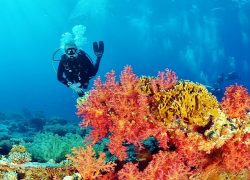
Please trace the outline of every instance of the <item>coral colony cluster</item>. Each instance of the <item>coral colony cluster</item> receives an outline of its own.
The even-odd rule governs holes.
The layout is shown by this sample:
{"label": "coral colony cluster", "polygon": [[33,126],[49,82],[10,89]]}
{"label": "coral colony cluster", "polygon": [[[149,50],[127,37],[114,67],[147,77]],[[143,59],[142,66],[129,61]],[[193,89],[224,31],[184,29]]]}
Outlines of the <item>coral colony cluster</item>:
{"label": "coral colony cluster", "polygon": [[[181,179],[250,179],[250,96],[244,87],[236,84],[227,88],[221,103],[201,84],[188,81],[178,81],[175,73],[167,69],[163,72],[159,72],[158,77],[149,77],[145,76],[139,77],[134,74],[130,66],[126,66],[120,76],[121,80],[117,81],[114,71],[107,73],[105,83],[99,78],[95,81],[93,89],[77,100],[78,116],[82,118],[80,125],[83,129],[91,127],[90,135],[84,139],[84,146],[73,148],[71,153],[67,155],[67,162],[62,166],[52,168],[45,173],[47,178],[62,179],[108,179],[134,180],[138,179],[149,180],[158,179],[162,180]],[[21,163],[31,160],[24,147],[14,147],[9,158],[14,163]],[[12,153],[20,153],[19,157]]]}

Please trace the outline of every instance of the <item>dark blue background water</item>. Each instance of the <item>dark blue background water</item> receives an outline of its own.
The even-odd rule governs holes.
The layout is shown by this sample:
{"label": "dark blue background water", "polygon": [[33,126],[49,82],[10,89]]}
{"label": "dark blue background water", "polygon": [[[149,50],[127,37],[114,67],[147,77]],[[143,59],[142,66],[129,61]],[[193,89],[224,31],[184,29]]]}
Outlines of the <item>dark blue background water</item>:
{"label": "dark blue background water", "polygon": [[[212,86],[220,72],[226,74],[233,71],[238,73],[240,77],[238,83],[250,88],[249,74],[250,52],[250,4],[248,0],[147,0],[141,1],[121,0],[0,0],[0,7],[0,54],[0,88],[0,112],[17,112],[27,109],[34,111],[41,111],[50,116],[59,116],[74,119],[75,115],[76,96],[67,88],[58,82],[51,61],[52,54],[60,45],[61,34],[70,31],[74,25],[82,24],[87,27],[86,34],[88,41],[84,48],[94,60],[95,59],[92,49],[92,41],[105,40],[105,51],[98,74],[102,78],[108,70],[114,69],[118,75],[125,65],[132,65],[135,73],[139,75],[157,75],[157,72],[169,68],[176,72],[180,79],[187,79]],[[224,82],[223,86],[229,85],[236,82]]]}

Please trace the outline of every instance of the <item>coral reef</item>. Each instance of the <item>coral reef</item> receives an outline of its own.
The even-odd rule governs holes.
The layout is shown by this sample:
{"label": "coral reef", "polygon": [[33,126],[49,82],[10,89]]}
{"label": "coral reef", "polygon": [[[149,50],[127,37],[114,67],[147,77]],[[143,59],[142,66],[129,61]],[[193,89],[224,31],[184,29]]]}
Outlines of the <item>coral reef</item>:
{"label": "coral reef", "polygon": [[[87,138],[74,135],[68,135],[67,132],[77,132],[73,129],[68,131],[61,130],[67,122],[58,125],[54,128],[49,124],[45,123],[43,129],[51,129],[55,134],[50,133],[37,135],[30,144],[34,143],[32,149],[28,142],[23,144],[27,146],[13,146],[9,153],[27,153],[26,148],[35,156],[47,161],[53,159],[59,163],[51,161],[44,163],[29,162],[22,160],[12,162],[10,157],[3,156],[0,162],[0,178],[42,179],[94,179],[146,180],[159,179],[183,179],[200,180],[219,179],[223,180],[230,179],[239,179],[246,180],[250,179],[250,125],[249,94],[243,86],[234,85],[227,88],[222,103],[218,102],[216,98],[201,84],[188,81],[178,81],[175,73],[167,69],[163,72],[159,72],[157,77],[136,76],[130,66],[126,66],[122,72],[118,82],[114,71],[107,73],[104,83],[99,77],[94,83],[94,88],[77,100],[77,115],[82,118],[80,125],[86,131],[84,135],[89,134]],[[9,132],[8,127],[2,125],[4,137]],[[50,151],[49,156],[43,153]],[[66,154],[67,160],[62,157]],[[17,141],[20,145],[22,141]],[[73,147],[72,151],[68,150]]]}
{"label": "coral reef", "polygon": [[[110,153],[117,156],[117,167],[113,173],[113,179],[203,179],[216,178],[225,179],[229,178],[238,179],[250,179],[250,169],[250,149],[249,130],[250,117],[246,110],[248,100],[244,99],[247,93],[240,88],[244,94],[240,98],[227,92],[228,97],[234,97],[234,99],[243,99],[244,103],[236,102],[237,106],[234,105],[235,101],[228,101],[224,100],[224,104],[220,106],[220,104],[215,97],[203,85],[189,81],[177,81],[177,77],[174,72],[166,69],[166,73],[160,72],[157,77],[137,77],[133,72],[131,67],[127,66],[122,72],[120,77],[120,81],[116,81],[115,72],[107,73],[105,83],[101,82],[100,78],[95,81],[95,87],[85,97],[78,99],[78,115],[82,118],[81,127],[91,126],[93,128],[88,139],[94,144],[104,138],[109,138],[110,142],[107,143],[107,147]],[[228,115],[225,109],[230,109],[231,107],[244,109],[244,116],[233,117]],[[151,137],[155,138],[154,148],[150,148],[150,146],[143,143]],[[132,145],[136,158],[128,158],[129,149]]]}
{"label": "coral reef", "polygon": [[73,175],[76,171],[77,170],[72,167],[68,167],[58,164],[52,165],[54,164],[47,164],[31,163],[15,164],[9,164],[9,163],[2,160],[0,160],[0,179],[12,180],[23,179],[34,179],[49,180],[59,178],[57,179],[62,179],[66,176]]}

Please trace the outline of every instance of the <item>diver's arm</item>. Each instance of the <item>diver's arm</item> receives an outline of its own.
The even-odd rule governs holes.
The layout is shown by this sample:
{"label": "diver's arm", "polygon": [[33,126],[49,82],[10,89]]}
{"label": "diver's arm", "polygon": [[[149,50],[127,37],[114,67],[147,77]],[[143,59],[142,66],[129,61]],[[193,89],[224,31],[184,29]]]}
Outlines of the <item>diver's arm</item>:
{"label": "diver's arm", "polygon": [[94,77],[98,71],[101,59],[101,57],[97,57],[96,62],[94,66]]}
{"label": "diver's arm", "polygon": [[93,49],[96,56],[97,57],[96,62],[94,66],[94,72],[96,73],[94,73],[95,75],[98,71],[100,63],[100,61],[104,52],[104,43],[103,41],[99,41],[99,44],[96,42],[93,43]]}
{"label": "diver's arm", "polygon": [[88,64],[89,70],[89,75],[91,76],[95,76],[97,74],[99,67],[101,59],[101,57],[99,57],[96,59],[96,63],[94,64],[89,60],[88,59],[89,62],[89,66]]}
{"label": "diver's arm", "polygon": [[63,76],[64,70],[63,62],[61,60],[58,67],[57,76],[58,81],[59,81],[67,86],[68,86],[68,82],[66,78]]}
{"label": "diver's arm", "polygon": [[81,61],[86,63],[88,69],[88,73],[90,77],[91,77],[95,76],[98,71],[100,63],[101,57],[102,56],[98,57],[97,58],[96,62],[94,65],[90,57],[87,53],[83,52],[81,52],[81,55],[84,60],[85,61]]}

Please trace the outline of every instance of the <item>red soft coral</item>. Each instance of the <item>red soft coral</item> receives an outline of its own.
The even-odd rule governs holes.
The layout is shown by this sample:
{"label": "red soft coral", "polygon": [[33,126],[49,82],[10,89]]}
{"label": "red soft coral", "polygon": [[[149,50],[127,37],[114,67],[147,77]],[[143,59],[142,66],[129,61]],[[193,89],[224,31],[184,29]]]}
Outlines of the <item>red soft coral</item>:
{"label": "red soft coral", "polygon": [[[138,86],[139,79],[133,72],[131,66],[126,66],[120,76],[120,83],[116,82],[114,72],[108,73],[106,76],[107,80],[103,85],[99,78],[95,82],[95,89],[92,90],[87,100],[77,106],[78,108],[78,115],[83,118],[81,125],[83,127],[92,126],[93,130],[90,137],[92,138],[93,142],[99,141],[103,136],[104,138],[109,132],[111,141],[108,145],[111,151],[122,160],[126,158],[125,155],[124,148],[121,148],[124,142],[133,144],[140,147],[142,141],[152,136],[156,137],[162,147],[166,148],[168,139],[166,130],[162,123],[158,121],[151,111],[152,104],[147,95],[140,93]],[[118,148],[119,146],[120,151],[117,151],[114,147]]]}
{"label": "red soft coral", "polygon": [[147,167],[143,172],[143,176],[148,180],[157,179],[161,180],[170,179],[168,180],[180,179],[184,180],[188,178],[191,174],[191,170],[180,157],[177,152],[159,152],[158,154],[154,155],[153,159],[149,164]]}
{"label": "red soft coral", "polygon": [[222,158],[222,167],[229,171],[238,173],[245,168],[248,168],[249,174],[250,172],[250,145],[248,144],[250,141],[250,134],[246,134],[240,141],[233,138],[222,147],[222,153],[223,151]]}
{"label": "red soft coral", "polygon": [[83,118],[83,120],[80,124],[81,128],[86,128],[87,126],[91,126],[95,129],[91,133],[90,137],[89,137],[94,143],[101,140],[101,138],[105,137],[109,131],[109,129],[112,125],[112,122],[110,118],[109,119],[110,113],[109,113],[111,108],[110,108],[105,104],[106,100],[111,98],[114,90],[119,88],[119,84],[115,81],[115,74],[113,70],[111,73],[107,73],[106,76],[107,80],[106,80],[105,84],[102,84],[101,79],[99,78],[94,82],[95,88],[96,89],[91,90],[88,99],[83,102],[85,103],[80,103],[77,107],[78,111],[77,115]]}
{"label": "red soft coral", "polygon": [[248,93],[247,89],[242,86],[235,84],[237,85],[234,85],[227,87],[225,93],[225,97],[223,97],[221,105],[222,106],[222,110],[231,118],[243,118],[243,120],[246,116],[247,110],[249,110],[250,108],[250,97]]}
{"label": "red soft coral", "polygon": [[154,155],[152,161],[150,161],[147,167],[142,172],[138,171],[137,165],[130,163],[126,164],[123,169],[118,172],[118,175],[119,179],[123,180],[127,179],[134,180],[132,179],[145,180],[151,180],[155,179],[160,180],[175,180],[180,179],[184,180],[188,178],[191,174],[191,169],[187,166],[186,166],[185,162],[181,160],[178,154],[174,152],[171,153],[166,151],[165,152],[161,151],[159,153]]}
{"label": "red soft coral", "polygon": [[198,148],[199,143],[202,139],[202,137],[197,133],[191,133],[187,134],[183,132],[180,130],[176,130],[175,132],[171,134],[170,138],[170,142],[175,149],[175,151],[183,161],[184,163],[185,161],[188,167],[193,168],[195,169],[193,170],[200,171],[209,164],[209,156],[206,152],[199,150],[199,146]]}
{"label": "red soft coral", "polygon": [[117,176],[118,174],[118,179],[121,180],[140,180],[145,179],[145,178],[142,173],[143,172],[140,172],[138,168],[138,164],[133,164],[132,162],[128,162],[128,164],[127,162],[119,172],[118,170]]}

